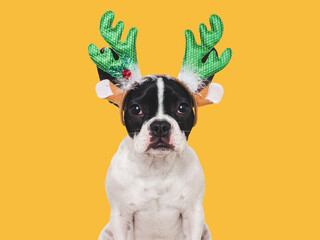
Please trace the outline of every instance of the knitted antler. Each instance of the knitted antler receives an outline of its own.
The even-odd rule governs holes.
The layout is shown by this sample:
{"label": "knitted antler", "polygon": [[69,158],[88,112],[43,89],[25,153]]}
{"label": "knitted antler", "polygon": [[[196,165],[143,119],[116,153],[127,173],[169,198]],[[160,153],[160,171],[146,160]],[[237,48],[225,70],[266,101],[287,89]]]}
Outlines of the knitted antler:
{"label": "knitted antler", "polygon": [[201,43],[202,44],[198,45],[195,40],[194,35],[191,30],[185,30],[186,46],[185,53],[182,66],[178,78],[182,81],[189,87],[191,91],[198,92],[205,88],[210,82],[214,74],[222,70],[229,62],[231,58],[232,52],[230,48],[227,48],[219,58],[214,46],[220,41],[223,33],[223,24],[220,18],[216,15],[211,15],[209,19],[211,27],[211,31],[210,32],[204,24],[200,24],[199,28]]}
{"label": "knitted antler", "polygon": [[112,76],[113,79],[111,81],[119,87],[124,90],[128,87],[134,82],[140,79],[141,77],[137,61],[136,44],[137,28],[131,28],[129,32],[125,41],[121,43],[121,38],[123,31],[124,27],[124,23],[122,21],[118,22],[116,26],[113,29],[112,26],[114,19],[114,13],[111,11],[107,11],[102,17],[100,23],[100,32],[105,41],[109,44],[111,48],[104,48],[100,51],[94,44],[90,44],[88,48],[89,53],[90,57],[97,66],[100,69]]}

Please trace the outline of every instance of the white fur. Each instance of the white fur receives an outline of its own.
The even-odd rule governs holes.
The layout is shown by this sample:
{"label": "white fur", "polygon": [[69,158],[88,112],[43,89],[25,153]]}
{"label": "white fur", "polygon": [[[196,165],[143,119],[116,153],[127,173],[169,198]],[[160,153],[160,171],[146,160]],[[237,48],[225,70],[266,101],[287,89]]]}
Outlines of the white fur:
{"label": "white fur", "polygon": [[[139,68],[140,67],[136,64],[130,68],[131,73],[131,77],[129,81],[124,79],[117,81],[123,82],[123,85],[117,90],[120,91],[125,91],[132,88],[132,84],[133,85],[141,80],[141,74]],[[110,87],[110,81],[107,79],[103,79],[105,80],[102,80],[96,84],[96,93],[99,98],[105,99],[110,96],[114,94],[113,93]]]}
{"label": "white fur", "polygon": [[[190,90],[195,93],[197,92],[198,88],[202,89],[201,88],[202,81],[201,76],[197,73],[190,70],[186,68],[182,68],[179,74],[178,79],[187,85]],[[213,103],[216,104],[220,102],[223,96],[224,92],[223,88],[220,84],[214,83],[209,84],[209,89],[206,97],[204,97]],[[203,88],[205,87],[207,86],[203,86]]]}
{"label": "white fur", "polygon": [[163,115],[163,108],[164,92],[164,83],[162,78],[159,78],[157,82],[158,94],[158,115]]}
{"label": "white fur", "polygon": [[121,89],[125,91],[126,90],[127,90],[131,89],[132,85],[133,85],[138,82],[140,82],[141,78],[142,78],[138,64],[134,64],[130,69],[131,73],[131,77],[129,81],[125,80],[121,80],[125,82],[125,83],[122,87]]}
{"label": "white fur", "polygon": [[[186,138],[175,119],[163,113],[164,82],[160,77],[157,81],[159,106],[156,116],[144,123],[139,133],[132,138],[128,136],[123,140],[112,160],[106,178],[106,191],[111,207],[110,221],[100,234],[99,240],[180,240],[184,239],[191,240],[210,240],[211,236],[208,228],[204,221],[204,213],[202,204],[205,186],[203,171],[196,153],[188,146]],[[170,135],[170,144],[174,146],[174,150],[160,149],[147,149],[150,142],[150,124],[157,120],[163,120],[169,122],[171,126]]]}
{"label": "white fur", "polygon": [[182,68],[179,73],[178,79],[184,83],[185,83],[188,88],[193,92],[196,92],[201,83],[202,79],[200,75],[197,73],[192,71],[187,68]]}
{"label": "white fur", "polygon": [[207,94],[205,98],[209,100],[213,103],[216,104],[220,102],[223,96],[224,92],[224,91],[223,87],[219,84],[215,83],[211,83],[209,86],[209,89]]}
{"label": "white fur", "polygon": [[184,239],[193,240],[200,240],[204,233],[205,228],[208,235],[205,239],[211,239],[210,232],[204,222],[204,214],[202,204],[204,193],[204,177],[201,165],[195,152],[187,145],[181,153],[173,151],[160,156],[153,155],[145,153],[137,153],[134,149],[134,140],[127,136],[120,145],[118,150],[112,160],[107,174],[106,183],[106,191],[111,207],[111,214],[110,221],[100,234],[99,240],[153,240],[157,239],[170,240],[180,240]]}

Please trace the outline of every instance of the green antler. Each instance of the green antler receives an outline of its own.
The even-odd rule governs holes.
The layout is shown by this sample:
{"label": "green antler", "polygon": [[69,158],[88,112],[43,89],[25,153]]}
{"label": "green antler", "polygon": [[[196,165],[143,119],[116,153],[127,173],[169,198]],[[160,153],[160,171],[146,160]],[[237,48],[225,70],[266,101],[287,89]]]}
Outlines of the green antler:
{"label": "green antler", "polygon": [[186,46],[185,53],[183,61],[182,70],[189,70],[200,75],[200,78],[203,80],[208,78],[212,76],[216,73],[222,70],[229,62],[233,53],[229,47],[224,51],[220,57],[218,57],[214,47],[220,40],[222,36],[223,32],[223,24],[219,16],[215,15],[211,15],[209,19],[211,27],[211,31],[210,32],[204,24],[200,24],[199,28],[201,43],[202,44],[198,45],[195,40],[194,35],[191,30],[185,30]]}
{"label": "green antler", "polygon": [[[108,73],[113,77],[119,79],[123,78],[123,72],[127,70],[133,70],[138,69],[136,48],[137,28],[131,28],[129,32],[125,41],[121,43],[121,38],[123,31],[124,27],[124,23],[122,21],[118,22],[116,26],[113,29],[112,26],[114,19],[114,13],[111,11],[107,11],[102,17],[100,23],[100,32],[105,41],[109,44],[111,48],[104,48],[104,51],[100,51],[93,43],[88,46],[88,50],[91,60],[96,64],[98,68]],[[113,50],[120,59],[115,59],[112,49]]]}

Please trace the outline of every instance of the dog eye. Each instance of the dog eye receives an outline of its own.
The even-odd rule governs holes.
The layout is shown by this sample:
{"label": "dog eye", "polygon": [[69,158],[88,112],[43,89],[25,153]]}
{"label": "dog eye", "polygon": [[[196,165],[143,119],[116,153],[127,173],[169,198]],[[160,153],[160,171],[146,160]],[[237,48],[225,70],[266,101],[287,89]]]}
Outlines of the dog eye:
{"label": "dog eye", "polygon": [[135,115],[141,115],[143,113],[141,108],[138,104],[134,104],[130,106],[130,111]]}
{"label": "dog eye", "polygon": [[188,104],[185,103],[181,103],[178,108],[177,112],[181,114],[184,114],[188,112],[189,108]]}

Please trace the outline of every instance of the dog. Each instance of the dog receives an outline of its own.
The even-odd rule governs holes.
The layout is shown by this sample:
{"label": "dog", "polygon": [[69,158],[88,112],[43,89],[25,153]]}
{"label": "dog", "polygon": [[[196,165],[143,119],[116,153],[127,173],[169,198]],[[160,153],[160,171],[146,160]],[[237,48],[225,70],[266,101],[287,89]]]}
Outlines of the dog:
{"label": "dog", "polygon": [[205,240],[211,240],[210,230],[204,220],[203,201],[205,184],[203,171],[197,156],[187,142],[190,133],[197,120],[197,108],[212,103],[219,103],[223,95],[223,87],[216,83],[211,83],[213,76],[227,65],[231,59],[232,51],[228,48],[219,57],[215,47],[223,34],[223,25],[221,19],[216,15],[211,15],[209,19],[211,28],[210,32],[203,23],[199,26],[201,45],[196,43],[193,33],[189,30],[185,30],[186,44],[185,54],[178,78],[166,75],[157,75],[141,76],[137,60],[136,46],[137,28],[131,28],[125,41],[121,43],[121,38],[125,24],[121,21],[113,28],[114,12],[108,11],[102,17],[100,23],[100,33],[110,47],[106,47],[99,50],[94,44],[90,44],[88,48],[90,58],[97,65],[100,81],[95,87],[98,97],[108,100],[119,107],[121,121],[126,127],[128,135],[122,142],[112,160],[106,178],[106,190],[111,208],[110,220],[99,236],[99,240]]}
{"label": "dog", "polygon": [[210,240],[211,236],[208,226],[204,222],[203,200],[205,187],[204,174],[198,158],[193,149],[188,145],[187,140],[193,126],[195,118],[193,111],[194,102],[188,91],[171,76],[156,75],[146,77],[128,93],[124,101],[124,120],[128,135],[122,142],[112,160],[108,171],[105,184],[107,195],[111,208],[110,221],[100,234],[99,240],[127,240],[131,239],[146,240],[164,239],[171,240],[189,239]]}

